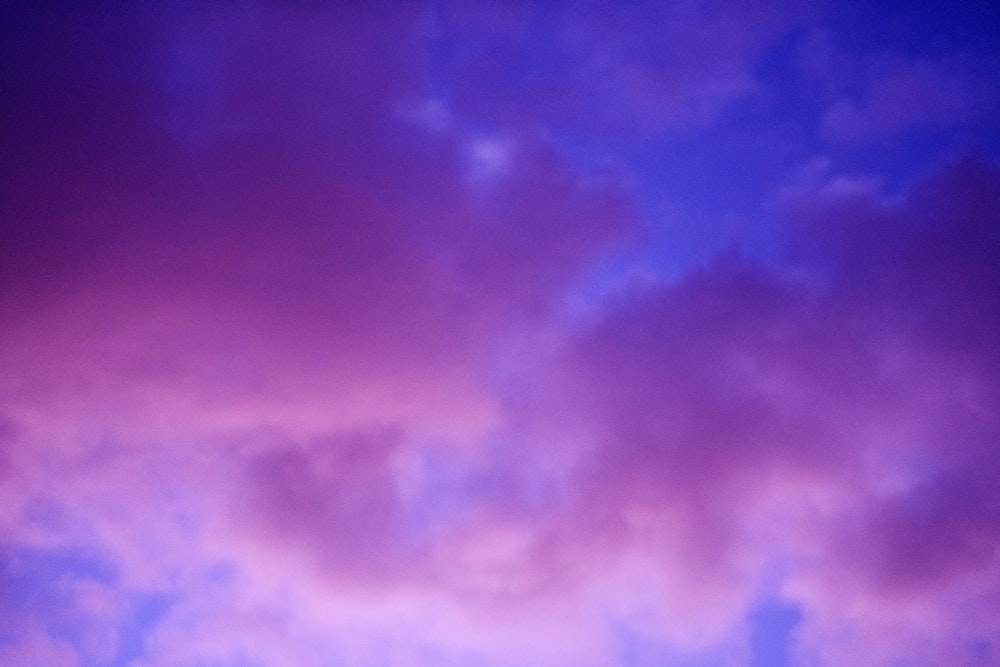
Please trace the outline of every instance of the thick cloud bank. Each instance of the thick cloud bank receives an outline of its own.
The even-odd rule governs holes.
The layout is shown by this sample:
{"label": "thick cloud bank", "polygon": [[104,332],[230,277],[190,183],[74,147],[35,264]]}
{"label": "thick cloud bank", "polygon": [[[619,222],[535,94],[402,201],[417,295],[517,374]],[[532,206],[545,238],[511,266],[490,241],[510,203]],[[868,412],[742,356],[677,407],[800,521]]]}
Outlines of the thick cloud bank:
{"label": "thick cloud bank", "polygon": [[872,25],[896,26],[879,48],[859,43],[856,11],[803,3],[752,13],[719,3],[683,8],[419,3],[362,10],[255,3],[241,7],[150,6],[139,8],[4,8],[0,201],[0,665],[171,667],[247,665],[987,665],[1000,659],[1000,176],[989,119],[1000,98],[984,74],[998,58],[971,14],[941,27],[929,51],[918,52],[928,25],[916,12],[871,16]]}

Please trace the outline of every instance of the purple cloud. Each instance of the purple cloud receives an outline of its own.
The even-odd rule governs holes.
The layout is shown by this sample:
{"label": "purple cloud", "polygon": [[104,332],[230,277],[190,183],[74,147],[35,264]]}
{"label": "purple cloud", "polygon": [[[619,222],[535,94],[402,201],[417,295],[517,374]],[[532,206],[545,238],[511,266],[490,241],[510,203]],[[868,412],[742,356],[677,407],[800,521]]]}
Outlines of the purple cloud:
{"label": "purple cloud", "polygon": [[[995,97],[982,71],[993,56],[975,44],[893,59],[849,42],[834,8],[616,7],[549,8],[479,4],[337,9],[262,3],[243,8],[5,9],[2,149],[8,162],[0,189],[0,663],[82,666],[179,667],[196,664],[588,665],[687,664],[977,664],[996,658],[1000,500],[997,475],[1000,179],[984,118]],[[949,135],[900,172],[910,130],[971,132],[979,156],[939,163],[961,140]],[[677,254],[662,249],[657,187],[694,221]],[[738,211],[753,240],[717,254],[698,244],[727,235],[719,211]],[[764,163],[799,176],[741,176]],[[665,182],[687,170],[699,194]],[[806,71],[816,78],[804,94],[796,85]]]}

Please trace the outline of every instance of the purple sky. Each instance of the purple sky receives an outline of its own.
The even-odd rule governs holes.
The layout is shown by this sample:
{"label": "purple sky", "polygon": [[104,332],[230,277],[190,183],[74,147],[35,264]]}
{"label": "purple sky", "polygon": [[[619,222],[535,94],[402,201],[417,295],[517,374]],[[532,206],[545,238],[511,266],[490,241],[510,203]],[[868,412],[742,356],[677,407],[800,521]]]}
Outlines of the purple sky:
{"label": "purple sky", "polygon": [[4,667],[788,667],[1000,665],[1000,15],[985,3],[724,2],[468,2],[330,3],[4,3],[0,28],[0,662]]}

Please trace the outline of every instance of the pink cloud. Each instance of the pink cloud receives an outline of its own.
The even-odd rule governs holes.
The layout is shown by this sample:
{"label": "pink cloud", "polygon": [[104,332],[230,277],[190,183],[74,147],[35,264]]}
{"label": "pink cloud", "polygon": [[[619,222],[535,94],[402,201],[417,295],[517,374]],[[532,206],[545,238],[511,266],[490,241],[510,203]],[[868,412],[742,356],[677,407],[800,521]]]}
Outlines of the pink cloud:
{"label": "pink cloud", "polygon": [[[280,410],[231,425],[201,417],[190,401],[173,407],[195,423],[168,431],[144,405],[130,421],[89,422],[71,408],[52,427],[31,420],[44,404],[9,395],[14,483],[23,501],[6,519],[12,538],[40,549],[92,547],[119,565],[114,585],[134,593],[159,591],[177,600],[146,640],[149,665],[183,664],[188,657],[322,663],[335,655],[420,662],[420,655],[553,664],[617,659],[609,618],[680,652],[722,651],[738,662],[746,659],[745,616],[768,585],[804,609],[796,653],[805,661],[876,663],[898,656],[959,662],[987,650],[998,619],[988,610],[997,590],[993,441],[999,425],[988,406],[998,390],[990,336],[998,317],[988,298],[999,245],[990,219],[1000,182],[993,168],[967,160],[922,183],[899,205],[866,198],[828,200],[792,212],[799,237],[788,273],[727,257],[672,284],[645,284],[610,304],[596,323],[568,325],[548,347],[518,347],[524,355],[507,377],[493,415],[463,450],[423,441],[433,420],[374,411],[389,428],[361,428],[359,419],[320,419],[306,427]],[[147,379],[120,376],[102,396],[143,397],[134,389],[152,381],[151,397],[213,385],[212,371],[196,367]],[[119,349],[103,327],[93,335],[112,358]],[[41,501],[61,510],[40,522],[29,507]],[[357,404],[327,393],[329,411]],[[9,651],[31,651],[28,630]],[[113,367],[97,356],[81,368]],[[778,585],[766,572],[782,563]],[[71,589],[98,590],[84,578]],[[59,471],[60,489],[44,486]],[[92,595],[86,608],[106,608]],[[191,338],[174,342],[189,352]]]}
{"label": "pink cloud", "polygon": [[31,667],[42,664],[49,665],[53,667],[75,667],[80,664],[73,649],[66,643],[53,640],[43,635],[37,635],[29,638],[16,646],[0,649],[0,657],[5,665],[12,667]]}
{"label": "pink cloud", "polygon": [[[776,597],[802,610],[793,651],[804,664],[957,663],[997,654],[997,397],[1000,174],[978,159],[949,165],[896,202],[879,199],[875,183],[803,195],[788,205],[789,255],[768,266],[730,254],[674,280],[624,284],[579,317],[564,308],[602,257],[636,239],[635,203],[624,176],[581,173],[522,115],[498,128],[464,126],[460,109],[493,101],[470,84],[467,98],[423,126],[399,111],[426,102],[427,47],[436,21],[420,10],[288,10],[264,6],[179,15],[166,10],[135,21],[148,56],[123,64],[105,38],[130,19],[69,17],[80,38],[63,42],[37,18],[42,46],[13,65],[54,78],[19,90],[25,107],[11,115],[14,180],[4,181],[5,241],[0,248],[0,465],[0,663],[164,667],[202,661],[272,664],[616,664],[631,653],[718,657],[726,665],[751,660],[750,617],[763,598]],[[638,53],[629,48],[631,12],[594,10],[575,29],[601,36],[584,75],[630,72],[602,90],[633,113],[664,123],[704,121],[749,87],[748,66],[789,23],[769,10],[745,15],[719,7],[642,27]],[[939,72],[898,73],[880,107],[920,102]],[[456,14],[455,21],[491,21],[489,9]],[[464,76],[501,75],[473,59]],[[502,10],[516,33],[531,17]]]}

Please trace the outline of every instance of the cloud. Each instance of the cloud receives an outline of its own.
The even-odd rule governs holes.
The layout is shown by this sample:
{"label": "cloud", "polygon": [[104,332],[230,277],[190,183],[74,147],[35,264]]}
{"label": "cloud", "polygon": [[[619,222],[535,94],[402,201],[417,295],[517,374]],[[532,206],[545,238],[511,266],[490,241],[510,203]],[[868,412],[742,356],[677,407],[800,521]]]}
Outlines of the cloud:
{"label": "cloud", "polygon": [[997,99],[988,72],[982,71],[978,62],[969,58],[955,58],[953,62],[938,60],[896,58],[867,74],[860,99],[839,98],[828,110],[823,120],[823,132],[828,139],[842,145],[857,145],[872,141],[882,142],[893,141],[911,131],[944,128],[981,123],[992,115],[997,106]]}
{"label": "cloud", "polygon": [[[823,582],[819,591],[792,584],[787,590],[803,607],[805,634],[831,654],[866,661],[880,631],[916,636],[943,623],[963,630],[935,632],[933,655],[958,655],[960,636],[988,637],[996,618],[968,614],[996,592],[997,495],[988,481],[996,475],[995,439],[1000,425],[989,406],[997,393],[996,348],[991,335],[1000,318],[989,289],[997,277],[1000,243],[994,218],[1000,183],[995,167],[967,159],[915,187],[907,201],[894,206],[863,196],[839,203],[823,202],[793,215],[799,238],[787,272],[727,257],[668,286],[645,288],[622,302],[593,327],[577,335],[556,358],[556,384],[546,395],[568,399],[557,414],[573,414],[592,435],[576,486],[580,495],[579,540],[603,533],[612,545],[646,545],[668,572],[682,572],[690,598],[663,594],[677,614],[707,609],[720,581],[729,582],[726,610],[748,606],[767,562],[791,562],[791,581],[815,578]],[[945,619],[904,612],[908,604],[927,610],[944,596],[957,602]],[[866,625],[902,599],[900,614],[892,628]],[[845,638],[813,634],[829,627],[844,627]],[[870,634],[848,648],[837,643],[863,631]],[[813,619],[813,607],[831,616]]]}
{"label": "cloud", "polygon": [[79,663],[74,652],[67,644],[53,640],[43,635],[30,637],[17,646],[0,650],[4,663],[13,667],[29,667],[33,665],[44,664],[56,667],[76,667]]}
{"label": "cloud", "polygon": [[[114,571],[98,584],[120,599],[158,594],[175,601],[153,630],[139,637],[154,664],[184,664],[194,658],[327,664],[342,649],[320,639],[331,624],[299,616],[265,578],[271,574],[297,597],[305,595],[287,569],[287,554],[302,554],[303,573],[325,591],[357,587],[367,594],[397,586],[430,606],[438,592],[421,593],[420,577],[441,581],[441,589],[492,588],[490,565],[479,578],[463,571],[494,542],[473,522],[448,534],[454,549],[432,549],[445,521],[418,505],[432,490],[422,480],[417,452],[423,443],[471,461],[500,414],[487,378],[505,332],[545,320],[592,261],[631,234],[635,221],[622,183],[578,173],[536,132],[513,132],[513,151],[486,191],[466,180],[466,148],[476,137],[457,126],[430,136],[392,112],[416,96],[421,64],[396,47],[419,33],[416,17],[262,7],[191,13],[155,9],[103,18],[83,11],[64,17],[25,11],[26,32],[70,31],[73,40],[24,40],[7,87],[24,102],[4,140],[22,169],[4,183],[2,329],[5,533],[14,547],[38,550],[40,576],[63,577],[72,589],[98,586],[89,575],[44,559],[51,553],[94,553]],[[1,640],[10,656],[61,652],[85,665],[115,661],[120,623],[111,617],[102,626],[76,626],[67,634],[42,622]],[[203,585],[220,562],[230,562],[245,593],[231,609]],[[125,59],[103,38],[124,32],[149,46]],[[383,656],[374,630],[347,654]],[[287,642],[297,631],[317,648],[289,653]],[[187,654],[170,649],[171,637],[189,637]],[[444,618],[460,618],[458,601],[444,603]],[[479,654],[441,632],[443,645]],[[531,534],[513,520],[510,534]],[[111,616],[128,617],[127,604]]]}
{"label": "cloud", "polygon": [[525,3],[445,3],[435,17],[438,58],[431,63],[436,83],[452,100],[459,114],[485,124],[506,127],[528,124],[558,130],[586,128],[615,137],[638,130],[645,134],[712,124],[727,105],[758,93],[754,70],[768,43],[792,31],[804,15],[802,3],[793,2],[765,9],[740,7],[722,2],[669,6],[616,6],[605,3],[583,3],[570,7],[541,8]]}
{"label": "cloud", "polygon": [[[395,44],[411,31],[413,21],[333,13],[321,28],[301,29],[312,13],[262,8],[193,16],[168,14],[157,26],[139,25],[168,60],[177,48],[211,50],[208,66],[225,68],[213,90],[223,110],[260,117],[237,135],[201,129],[218,137],[194,147],[149,107],[160,102],[161,68],[98,59],[93,76],[138,78],[143,85],[116,98],[85,97],[71,105],[54,89],[55,100],[40,100],[52,113],[75,114],[73,137],[54,136],[41,126],[24,129],[56,157],[30,189],[4,198],[10,221],[7,348],[12,368],[3,391],[28,411],[38,396],[97,415],[108,412],[119,425],[126,414],[151,411],[172,422],[179,415],[253,426],[262,409],[284,418],[368,427],[373,420],[424,419],[431,430],[474,431],[489,423],[491,406],[475,385],[475,364],[497,329],[513,324],[525,312],[545,312],[551,299],[634,223],[622,187],[610,179],[602,184],[572,172],[543,140],[526,136],[488,194],[466,186],[463,130],[428,139],[385,111],[409,96],[420,66],[406,58],[375,59],[379,67],[361,77],[352,64],[370,48],[396,54]],[[78,65],[79,42],[69,42],[47,57],[71,70]],[[198,95],[196,82],[171,80],[181,96]],[[105,124],[116,113],[125,113],[124,130]],[[64,183],[82,183],[68,203]],[[438,420],[428,398],[449,415]],[[213,123],[210,112],[198,111],[199,122]],[[326,409],[327,399],[346,402],[338,409]]]}
{"label": "cloud", "polygon": [[[612,277],[613,290],[590,284],[612,251],[642,266],[637,199],[623,171],[588,172],[570,159],[545,126],[592,104],[597,125],[698,126],[754,87],[753,62],[799,18],[766,11],[588,9],[567,21],[523,8],[281,8],[264,3],[247,8],[49,13],[23,8],[2,98],[20,100],[1,139],[15,169],[2,180],[0,264],[0,584],[0,662],[79,665],[302,664],[627,664],[631,659],[745,663],[763,650],[769,617],[779,626],[772,652],[806,664],[962,663],[997,655],[997,402],[1000,173],[986,160],[972,158],[942,168],[897,199],[879,196],[879,181],[829,181],[830,163],[811,166],[784,206],[786,254],[765,265],[731,252],[673,279]],[[566,79],[555,100],[540,93],[552,79]],[[786,618],[759,610],[796,609],[793,633]],[[565,306],[595,291],[584,314]],[[940,70],[930,67],[912,80],[933,83]]]}

